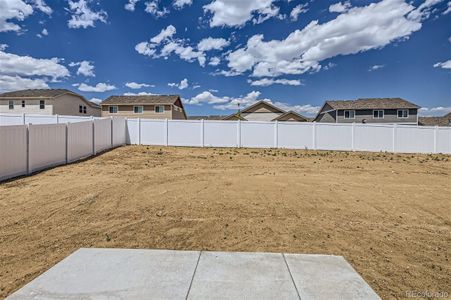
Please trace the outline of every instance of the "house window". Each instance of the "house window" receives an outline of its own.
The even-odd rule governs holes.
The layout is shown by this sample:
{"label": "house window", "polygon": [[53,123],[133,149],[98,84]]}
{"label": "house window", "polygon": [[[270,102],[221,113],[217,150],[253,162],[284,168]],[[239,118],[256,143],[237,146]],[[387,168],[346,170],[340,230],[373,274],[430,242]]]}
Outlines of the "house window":
{"label": "house window", "polygon": [[354,119],[355,117],[355,111],[353,110],[345,110],[344,113],[344,119]]}
{"label": "house window", "polygon": [[135,114],[142,114],[143,112],[143,106],[134,106],[133,109]]}
{"label": "house window", "polygon": [[10,100],[8,104],[9,104],[9,109],[12,110],[14,109],[14,101]]}
{"label": "house window", "polygon": [[400,118],[408,118],[409,115],[408,110],[409,109],[399,109],[397,112],[397,117]]}
{"label": "house window", "polygon": [[79,113],[83,113],[83,106],[81,105],[79,105]]}
{"label": "house window", "polygon": [[39,104],[39,108],[41,109],[45,109],[45,100],[40,100]]}
{"label": "house window", "polygon": [[118,111],[118,106],[109,106],[109,113],[110,113],[114,114],[112,113],[117,113]]}
{"label": "house window", "polygon": [[22,108],[25,108],[25,100],[22,100],[21,103]]}
{"label": "house window", "polygon": [[383,119],[384,117],[384,110],[373,110],[373,119]]}
{"label": "house window", "polygon": [[155,113],[164,113],[165,110],[163,105],[158,105],[160,106],[155,106]]}
{"label": "house window", "polygon": [[83,113],[86,114],[87,112],[87,107],[85,106],[83,106]]}

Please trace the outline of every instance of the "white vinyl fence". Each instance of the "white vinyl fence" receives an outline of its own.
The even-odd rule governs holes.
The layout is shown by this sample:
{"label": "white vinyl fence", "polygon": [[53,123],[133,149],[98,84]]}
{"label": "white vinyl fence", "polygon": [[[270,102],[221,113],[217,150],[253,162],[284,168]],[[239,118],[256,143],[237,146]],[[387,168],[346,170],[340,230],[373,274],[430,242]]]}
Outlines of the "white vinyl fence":
{"label": "white vinyl fence", "polygon": [[212,147],[284,148],[293,149],[305,149],[384,152],[415,153],[442,153],[451,154],[451,127],[435,127],[383,124],[352,124],[285,122],[237,121],[172,120],[128,119],[127,124],[127,144],[175,146]]}
{"label": "white vinyl fence", "polygon": [[70,123],[81,122],[86,121],[94,119],[99,119],[98,117],[84,116],[77,116],[55,115],[50,115],[28,114],[13,114],[5,113],[0,115],[0,126],[9,125],[15,125],[38,124],[50,124],[67,123],[72,122]]}
{"label": "white vinyl fence", "polygon": [[36,124],[0,126],[0,180],[6,179],[22,175],[28,174],[51,167],[76,161],[96,154],[97,153],[126,143],[126,120],[123,118],[100,118],[93,120],[86,120],[82,122],[59,124]]}

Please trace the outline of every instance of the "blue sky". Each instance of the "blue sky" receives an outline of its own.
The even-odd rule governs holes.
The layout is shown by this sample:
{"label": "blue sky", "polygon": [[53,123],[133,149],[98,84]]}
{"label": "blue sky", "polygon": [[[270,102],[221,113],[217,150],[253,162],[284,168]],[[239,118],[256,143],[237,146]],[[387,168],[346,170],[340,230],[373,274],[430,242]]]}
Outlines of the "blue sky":
{"label": "blue sky", "polygon": [[258,100],[266,99],[286,109],[292,109],[308,116],[313,115],[325,100],[377,97],[401,97],[423,106],[422,115],[441,115],[451,110],[451,1],[439,0],[414,1],[392,0],[371,1],[357,0],[351,1],[239,0],[97,0],[0,0],[0,92],[28,88],[68,88],[94,101],[105,99],[110,95],[125,94],[181,94],[188,115],[227,114],[235,110],[238,103],[244,107]]}

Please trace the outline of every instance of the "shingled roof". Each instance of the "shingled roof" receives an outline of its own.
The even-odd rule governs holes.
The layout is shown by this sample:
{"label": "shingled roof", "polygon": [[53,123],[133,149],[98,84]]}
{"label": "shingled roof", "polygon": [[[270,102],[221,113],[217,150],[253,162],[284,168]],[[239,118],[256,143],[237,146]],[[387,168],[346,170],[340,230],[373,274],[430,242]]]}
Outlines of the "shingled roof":
{"label": "shingled roof", "polygon": [[440,117],[419,117],[419,125],[426,126],[451,126],[451,113],[449,113],[445,115]]}
{"label": "shingled roof", "polygon": [[67,89],[25,89],[27,90],[22,90],[7,92],[0,94],[0,98],[54,98],[60,96],[64,94],[74,94],[79,95]]}
{"label": "shingled roof", "polygon": [[177,95],[135,95],[131,96],[127,95],[123,95],[119,96],[111,96],[109,97],[101,103],[102,105],[107,104],[107,105],[128,104],[174,104],[181,98]]}
{"label": "shingled roof", "polygon": [[349,100],[330,100],[325,102],[334,109],[404,109],[413,109],[421,107],[408,101],[400,98],[363,98],[365,99]]}

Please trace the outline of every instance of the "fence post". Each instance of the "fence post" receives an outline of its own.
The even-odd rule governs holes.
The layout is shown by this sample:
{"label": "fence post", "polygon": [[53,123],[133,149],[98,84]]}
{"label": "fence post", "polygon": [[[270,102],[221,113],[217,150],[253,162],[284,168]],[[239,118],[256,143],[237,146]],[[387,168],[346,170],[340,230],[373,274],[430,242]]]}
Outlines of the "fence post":
{"label": "fence post", "polygon": [[395,153],[396,151],[396,141],[397,129],[397,125],[396,122],[393,126],[392,139],[392,152]]}
{"label": "fence post", "polygon": [[59,124],[59,116],[57,113],[55,116],[56,124]]}
{"label": "fence post", "polygon": [[237,122],[237,142],[238,148],[241,148],[241,122],[240,118]]}
{"label": "fence post", "polygon": [[354,151],[355,151],[355,122],[352,123],[351,134],[351,150]]}
{"label": "fence post", "polygon": [[111,128],[110,136],[111,142],[111,147],[112,149],[114,145],[113,140],[114,136],[113,129],[113,122],[114,124],[113,118],[114,117],[110,116]]}
{"label": "fence post", "polygon": [[32,171],[32,164],[30,156],[30,132],[29,134],[30,125],[26,125],[26,149],[27,171],[27,175],[30,175]]}
{"label": "fence post", "polygon": [[95,143],[95,121],[93,117],[91,115],[92,129],[92,152],[94,156],[96,154]]}
{"label": "fence post", "polygon": [[317,149],[316,142],[316,121],[314,121],[312,127],[312,142],[313,150],[316,150]]}
{"label": "fence post", "polygon": [[166,117],[165,122],[165,129],[164,127],[165,133],[165,146],[168,146],[169,145],[168,138],[169,138],[168,133],[169,135],[168,128],[168,120]]}
{"label": "fence post", "polygon": [[65,159],[67,165],[68,162],[68,144],[69,130],[70,122],[69,122],[65,124]]}
{"label": "fence post", "polygon": [[437,136],[438,132],[438,128],[437,124],[434,128],[434,138],[433,153],[437,153]]}
{"label": "fence post", "polygon": [[204,119],[201,119],[201,147],[204,147]]}
{"label": "fence post", "polygon": [[277,119],[274,123],[274,148],[278,148],[278,122]]}
{"label": "fence post", "polygon": [[22,124],[25,125],[26,123],[26,118],[25,113],[22,113]]}

